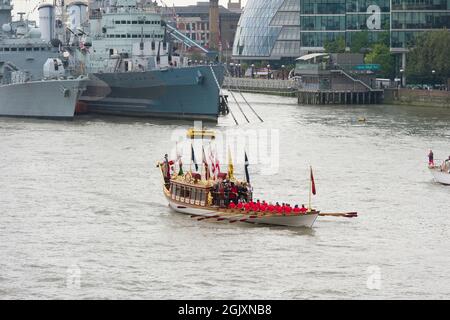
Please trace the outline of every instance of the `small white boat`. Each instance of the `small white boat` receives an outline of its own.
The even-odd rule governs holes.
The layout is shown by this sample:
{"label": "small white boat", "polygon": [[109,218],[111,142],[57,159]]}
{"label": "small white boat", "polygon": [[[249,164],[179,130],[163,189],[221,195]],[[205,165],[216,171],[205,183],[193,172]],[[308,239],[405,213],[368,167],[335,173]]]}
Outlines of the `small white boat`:
{"label": "small white boat", "polygon": [[429,166],[429,169],[431,173],[436,181],[437,182],[446,185],[450,185],[450,168],[447,166],[444,165],[440,166]]}

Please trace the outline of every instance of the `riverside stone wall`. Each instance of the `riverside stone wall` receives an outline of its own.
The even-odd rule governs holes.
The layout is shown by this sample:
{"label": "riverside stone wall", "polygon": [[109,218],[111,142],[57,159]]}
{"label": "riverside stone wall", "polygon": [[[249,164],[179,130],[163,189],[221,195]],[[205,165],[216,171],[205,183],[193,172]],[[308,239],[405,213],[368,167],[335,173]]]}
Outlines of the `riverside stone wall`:
{"label": "riverside stone wall", "polygon": [[384,93],[384,104],[397,104],[419,106],[429,106],[446,107],[450,107],[450,91],[430,90],[416,90],[401,88],[403,89],[386,89]]}

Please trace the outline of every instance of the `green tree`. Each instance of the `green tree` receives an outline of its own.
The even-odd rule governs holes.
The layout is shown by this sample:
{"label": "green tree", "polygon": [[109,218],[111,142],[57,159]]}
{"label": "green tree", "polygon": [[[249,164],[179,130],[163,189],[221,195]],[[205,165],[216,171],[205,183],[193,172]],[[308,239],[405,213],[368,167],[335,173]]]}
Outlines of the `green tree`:
{"label": "green tree", "polygon": [[350,50],[353,53],[361,53],[362,49],[367,48],[369,48],[370,45],[369,40],[369,35],[368,31],[359,31],[361,32],[356,32],[352,34],[352,36]]}
{"label": "green tree", "polygon": [[389,31],[383,31],[378,34],[378,39],[376,43],[380,43],[386,45],[388,47],[390,47],[390,35]]}
{"label": "green tree", "polygon": [[450,31],[446,30],[435,31],[425,32],[415,39],[415,43],[414,47],[411,47],[407,57],[407,62],[406,73],[408,78],[413,82],[424,82],[433,83],[438,81],[441,82],[446,82],[446,79],[450,78],[450,60],[448,57],[450,50]]}
{"label": "green tree", "polygon": [[344,53],[346,48],[346,45],[344,37],[341,36],[332,41],[325,41],[324,46],[325,52],[330,53]]}
{"label": "green tree", "polygon": [[381,68],[379,75],[385,78],[391,78],[395,77],[395,60],[394,56],[390,52],[390,48],[382,43],[377,43],[372,46],[371,50],[365,57],[365,63],[372,64],[379,64]]}

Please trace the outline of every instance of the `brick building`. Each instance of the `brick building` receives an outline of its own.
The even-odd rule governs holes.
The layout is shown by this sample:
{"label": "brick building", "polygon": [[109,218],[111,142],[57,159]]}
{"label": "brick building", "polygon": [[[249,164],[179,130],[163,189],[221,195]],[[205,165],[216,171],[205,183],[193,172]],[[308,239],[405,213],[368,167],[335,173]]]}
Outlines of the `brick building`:
{"label": "brick building", "polygon": [[[201,1],[195,5],[183,6],[176,6],[165,9],[164,15],[166,20],[173,22],[176,20],[176,24],[179,31],[198,43],[206,47],[210,47],[210,24],[209,20],[210,14],[210,3],[207,1]],[[228,5],[230,9],[224,7],[220,5],[218,6],[219,14],[219,50],[222,49],[222,55],[226,58],[231,56],[232,49],[238,22],[240,18],[240,2],[235,2],[229,1]]]}

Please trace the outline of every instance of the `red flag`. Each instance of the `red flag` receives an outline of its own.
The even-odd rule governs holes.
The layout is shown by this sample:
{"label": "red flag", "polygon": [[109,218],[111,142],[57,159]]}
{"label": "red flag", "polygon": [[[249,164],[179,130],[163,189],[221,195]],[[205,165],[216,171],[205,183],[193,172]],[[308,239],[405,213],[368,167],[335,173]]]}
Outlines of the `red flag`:
{"label": "red flag", "polygon": [[313,195],[316,195],[316,190],[314,178],[312,168],[311,166],[311,186],[312,190],[311,190]]}

